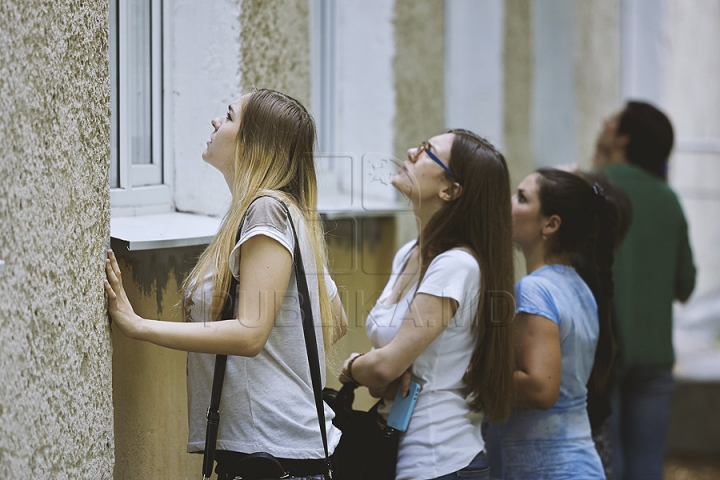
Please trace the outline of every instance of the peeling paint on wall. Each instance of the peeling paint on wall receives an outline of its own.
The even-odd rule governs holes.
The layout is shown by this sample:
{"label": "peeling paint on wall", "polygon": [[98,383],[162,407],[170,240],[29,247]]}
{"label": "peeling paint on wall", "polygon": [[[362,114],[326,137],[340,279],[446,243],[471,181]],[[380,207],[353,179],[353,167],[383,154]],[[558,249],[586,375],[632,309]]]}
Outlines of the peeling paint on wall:
{"label": "peeling paint on wall", "polygon": [[131,268],[132,281],[137,287],[142,295],[147,297],[155,295],[158,316],[163,315],[163,307],[168,305],[164,300],[164,292],[172,275],[177,286],[181,285],[186,275],[195,265],[205,246],[174,248],[129,252],[120,241],[113,240],[112,247],[119,260],[127,263]]}
{"label": "peeling paint on wall", "polygon": [[109,236],[109,193],[108,189],[110,94],[108,74],[108,5],[106,0],[58,0],[50,3],[4,0],[0,8],[0,161],[0,255],[7,263],[0,283],[0,477],[111,479],[114,456],[113,417],[111,390],[111,353],[103,287],[105,250]]}

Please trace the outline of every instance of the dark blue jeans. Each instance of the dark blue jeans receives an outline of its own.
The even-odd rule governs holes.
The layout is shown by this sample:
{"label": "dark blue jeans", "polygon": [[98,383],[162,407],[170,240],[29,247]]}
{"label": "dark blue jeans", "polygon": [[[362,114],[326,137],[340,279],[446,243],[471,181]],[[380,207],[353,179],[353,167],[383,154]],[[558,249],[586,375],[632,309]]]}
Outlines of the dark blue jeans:
{"label": "dark blue jeans", "polygon": [[675,383],[670,368],[635,367],[619,371],[617,381],[611,398],[612,408],[610,423],[612,443],[613,467],[618,480],[662,480],[666,433]]}
{"label": "dark blue jeans", "polygon": [[489,466],[484,452],[480,452],[471,462],[468,466],[456,472],[441,476],[433,480],[456,480],[460,479],[471,480],[489,480],[490,474]]}

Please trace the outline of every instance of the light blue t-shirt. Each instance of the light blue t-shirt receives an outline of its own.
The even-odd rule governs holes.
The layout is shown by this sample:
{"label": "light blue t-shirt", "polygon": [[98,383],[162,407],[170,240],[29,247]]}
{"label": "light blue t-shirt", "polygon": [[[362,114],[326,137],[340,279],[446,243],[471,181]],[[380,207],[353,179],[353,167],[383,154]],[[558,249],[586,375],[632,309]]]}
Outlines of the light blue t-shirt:
{"label": "light blue t-shirt", "polygon": [[573,268],[565,265],[549,265],[535,271],[520,280],[516,286],[516,312],[542,316],[558,325],[562,360],[562,368],[559,398],[554,406],[547,410],[515,408],[505,424],[492,424],[486,442],[493,478],[515,479],[605,479],[603,468],[592,439],[586,404],[587,391],[586,386],[592,369],[599,332],[597,304],[590,289]]}

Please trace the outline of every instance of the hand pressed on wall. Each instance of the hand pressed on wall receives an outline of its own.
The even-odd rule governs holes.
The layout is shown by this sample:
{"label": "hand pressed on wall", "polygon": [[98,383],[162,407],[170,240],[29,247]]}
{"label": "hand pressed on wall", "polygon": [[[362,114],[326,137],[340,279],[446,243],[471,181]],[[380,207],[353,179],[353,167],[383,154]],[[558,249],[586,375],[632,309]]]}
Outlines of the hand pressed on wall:
{"label": "hand pressed on wall", "polygon": [[115,256],[113,251],[109,249],[106,264],[106,271],[107,279],[104,280],[104,286],[108,296],[108,314],[123,334],[131,338],[135,338],[140,326],[142,319],[136,315],[123,287],[121,273]]}

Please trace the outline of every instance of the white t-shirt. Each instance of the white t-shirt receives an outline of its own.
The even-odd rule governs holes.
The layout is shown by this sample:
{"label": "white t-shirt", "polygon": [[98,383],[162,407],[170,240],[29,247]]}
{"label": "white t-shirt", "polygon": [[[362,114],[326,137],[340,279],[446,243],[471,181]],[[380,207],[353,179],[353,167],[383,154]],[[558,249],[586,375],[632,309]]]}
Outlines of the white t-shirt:
{"label": "white t-shirt", "polygon": [[[400,438],[396,480],[419,480],[439,477],[464,468],[484,447],[477,416],[469,419],[470,408],[462,391],[466,385],[463,378],[474,350],[476,335],[472,328],[478,304],[480,288],[480,268],[474,257],[463,249],[452,249],[437,256],[431,263],[418,289],[418,293],[455,299],[459,304],[458,309],[443,331],[414,362],[411,368],[412,380],[419,383],[422,387],[407,430]],[[396,305],[387,306],[383,304],[390,294],[415,242],[403,245],[394,258],[391,276],[377,303],[368,316],[366,330],[373,347],[380,348],[390,343],[400,329],[407,314],[415,292],[414,286]],[[391,402],[386,401],[381,413],[389,413]]]}
{"label": "white t-shirt", "polygon": [[[277,457],[301,459],[324,458],[324,451],[319,427],[302,327],[295,275],[293,268],[279,315],[263,350],[255,358],[229,356],[220,405],[220,422],[217,449],[247,453],[267,452]],[[206,411],[210,403],[215,355],[188,353],[187,374],[189,429],[188,452],[204,451],[206,430]],[[277,241],[293,255],[294,241],[292,230],[284,210],[278,201],[269,197],[262,197],[250,205],[241,232],[241,238],[230,255],[229,264],[234,277],[238,277],[240,261],[240,245],[255,235],[265,235]],[[319,312],[318,284],[313,251],[302,218],[295,210],[291,210],[299,238],[315,318],[316,334],[323,386],[325,382],[325,358]],[[188,313],[188,320],[201,322],[208,318],[213,291],[210,274],[196,292]],[[335,413],[325,404],[326,427],[330,454],[334,451],[342,433],[331,424]],[[326,270],[325,281],[330,299],[335,297],[338,290]]]}

